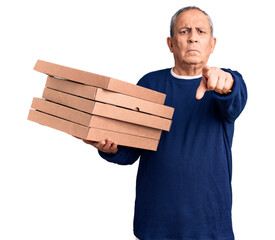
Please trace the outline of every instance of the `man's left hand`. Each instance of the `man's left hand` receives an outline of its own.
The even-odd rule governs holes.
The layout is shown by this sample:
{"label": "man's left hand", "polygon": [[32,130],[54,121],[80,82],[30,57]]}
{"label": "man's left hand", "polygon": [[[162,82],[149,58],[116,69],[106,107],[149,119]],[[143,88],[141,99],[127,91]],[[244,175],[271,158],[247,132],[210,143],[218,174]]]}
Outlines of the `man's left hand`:
{"label": "man's left hand", "polygon": [[234,82],[234,80],[230,73],[224,71],[216,67],[211,67],[205,66],[202,71],[202,79],[196,93],[196,98],[199,100],[203,97],[206,91],[214,91],[220,94],[226,94],[230,93]]}

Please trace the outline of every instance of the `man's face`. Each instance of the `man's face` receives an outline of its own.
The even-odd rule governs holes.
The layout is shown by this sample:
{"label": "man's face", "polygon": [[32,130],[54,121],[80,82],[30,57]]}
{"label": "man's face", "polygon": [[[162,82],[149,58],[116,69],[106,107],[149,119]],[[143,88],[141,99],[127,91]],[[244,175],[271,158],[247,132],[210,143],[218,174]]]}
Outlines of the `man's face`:
{"label": "man's face", "polygon": [[216,39],[211,37],[211,33],[210,24],[208,19],[205,14],[198,10],[194,9],[180,13],[175,21],[174,30],[174,34],[173,38],[168,37],[167,42],[170,50],[174,55],[176,65],[195,65],[202,66],[206,65],[208,59],[210,55],[213,51],[216,43]]}

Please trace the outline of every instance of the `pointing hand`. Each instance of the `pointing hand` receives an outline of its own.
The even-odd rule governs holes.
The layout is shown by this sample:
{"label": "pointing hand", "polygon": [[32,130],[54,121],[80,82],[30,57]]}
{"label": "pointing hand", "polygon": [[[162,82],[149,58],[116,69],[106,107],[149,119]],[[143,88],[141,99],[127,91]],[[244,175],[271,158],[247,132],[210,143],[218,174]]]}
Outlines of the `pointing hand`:
{"label": "pointing hand", "polygon": [[203,97],[206,91],[214,91],[220,94],[226,94],[230,93],[234,82],[234,80],[230,73],[228,73],[216,67],[213,67],[205,66],[202,71],[202,79],[196,93],[196,98],[199,100]]}

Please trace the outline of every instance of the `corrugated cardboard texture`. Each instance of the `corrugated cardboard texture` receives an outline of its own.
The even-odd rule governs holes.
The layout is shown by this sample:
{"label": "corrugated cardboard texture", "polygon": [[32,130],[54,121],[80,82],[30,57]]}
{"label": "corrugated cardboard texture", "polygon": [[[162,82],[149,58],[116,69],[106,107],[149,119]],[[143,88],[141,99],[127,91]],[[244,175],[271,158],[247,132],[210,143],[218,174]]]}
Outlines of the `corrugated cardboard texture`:
{"label": "corrugated cardboard texture", "polygon": [[132,135],[144,137],[159,140],[161,135],[162,130],[147,127],[130,123],[125,122],[113,119],[103,117],[99,116],[93,115],[90,123],[90,127],[96,127],[94,128],[104,129],[112,131],[124,133]]}
{"label": "corrugated cardboard texture", "polygon": [[143,113],[133,111],[115,106],[114,106],[107,104],[96,102],[95,106],[94,107],[93,114],[96,115],[112,118],[119,120],[128,122],[140,125],[149,127],[163,130],[168,131],[170,130],[171,122],[171,120]]}
{"label": "corrugated cardboard texture", "polygon": [[125,94],[131,96],[139,98],[160,104],[164,104],[165,99],[166,95],[162,93],[126,82],[112,78],[92,73],[60,65],[40,60],[38,60],[34,68],[34,70],[53,76],[62,78],[94,86],[113,91]]}
{"label": "corrugated cardboard texture", "polygon": [[92,115],[91,115],[87,113],[58,104],[52,102],[37,98],[33,98],[31,108],[38,110],[45,113],[59,117],[85,126],[89,126],[90,124]]}
{"label": "corrugated cardboard texture", "polygon": [[99,141],[103,139],[109,138],[121,145],[151,150],[156,150],[158,145],[158,140],[146,138],[115,132],[99,129],[86,127],[66,120],[37,111],[31,109],[28,116],[28,120],[50,127],[80,138],[93,141]]}
{"label": "corrugated cardboard texture", "polygon": [[117,120],[89,114],[58,104],[41,99],[37,98],[34,98],[31,106],[32,108],[48,114],[56,116],[60,118],[86,126],[91,127],[102,129],[134,135],[144,137],[160,140],[161,130],[151,128],[139,125],[129,123]]}
{"label": "corrugated cardboard texture", "polygon": [[119,93],[116,93],[98,88],[97,91],[95,98],[96,101],[107,103],[115,105],[134,110],[138,110],[138,111],[166,118],[171,119],[173,115],[174,109],[170,107],[163,105],[155,103],[129,96],[124,95]]}
{"label": "corrugated cardboard texture", "polygon": [[43,98],[54,102],[83,111],[88,113],[118,120],[136,124],[148,127],[169,131],[171,124],[171,120],[131,110],[111,105],[93,101],[54,90],[45,88],[43,94]]}
{"label": "corrugated cardboard texture", "polygon": [[99,141],[105,138],[106,138],[106,136],[121,145],[128,146],[133,146],[137,148],[152,150],[156,151],[158,146],[158,140],[157,140],[130,135],[125,134],[121,133],[107,131],[102,129],[90,128],[88,138],[88,140],[97,141]]}
{"label": "corrugated cardboard texture", "polygon": [[33,121],[42,125],[50,127],[80,138],[85,139],[87,138],[87,133],[88,135],[89,128],[85,126],[77,124],[73,124],[73,123],[63,119],[37,111],[31,109],[28,116],[28,120]]}
{"label": "corrugated cardboard texture", "polygon": [[98,88],[97,87],[93,87],[91,86],[78,83],[67,80],[58,79],[50,76],[47,77],[46,86],[48,88],[55,89],[63,92],[72,94],[78,96],[93,100],[95,99],[95,95]]}
{"label": "corrugated cardboard texture", "polygon": [[58,91],[46,88],[45,88],[43,92],[42,97],[48,100],[67,106],[92,114],[95,102],[94,101],[82,98]]}
{"label": "corrugated cardboard texture", "polygon": [[97,101],[111,104],[134,110],[136,110],[158,116],[171,119],[173,115],[174,108],[152,102],[119,93],[114,92],[107,90],[73,82],[59,79],[51,77],[47,77],[46,87],[67,93]]}

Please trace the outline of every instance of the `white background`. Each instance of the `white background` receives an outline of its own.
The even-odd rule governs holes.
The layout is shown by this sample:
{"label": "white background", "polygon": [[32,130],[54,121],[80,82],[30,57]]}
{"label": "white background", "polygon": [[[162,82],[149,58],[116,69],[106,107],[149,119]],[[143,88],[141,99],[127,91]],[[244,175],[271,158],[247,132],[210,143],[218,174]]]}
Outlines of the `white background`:
{"label": "white background", "polygon": [[271,1],[186,1],[126,1],[121,0],[75,1],[2,1],[0,5],[0,34],[1,108],[0,211],[0,240],[36,239],[68,240],[75,239],[95,239],[99,240],[114,239],[127,240],[134,239],[133,230],[133,220],[135,193],[135,181],[138,162],[131,166],[120,166],[101,159],[94,148],[64,133],[27,121],[28,112],[33,97],[41,97],[46,76],[32,70],[37,59],[48,61],[100,74],[135,83],[147,72],[173,66],[173,58],[166,45],[166,38],[169,34],[170,18],[179,8],[190,5],[196,5],[202,8],[211,16],[214,23],[214,33],[217,38],[216,49],[209,62],[210,66],[225,67],[240,71],[245,79],[249,93],[247,106],[241,116],[237,119],[233,144],[233,227],[237,240],[275,240],[274,224],[275,208],[274,185],[275,181],[274,100],[275,81],[274,76],[274,8]]}

